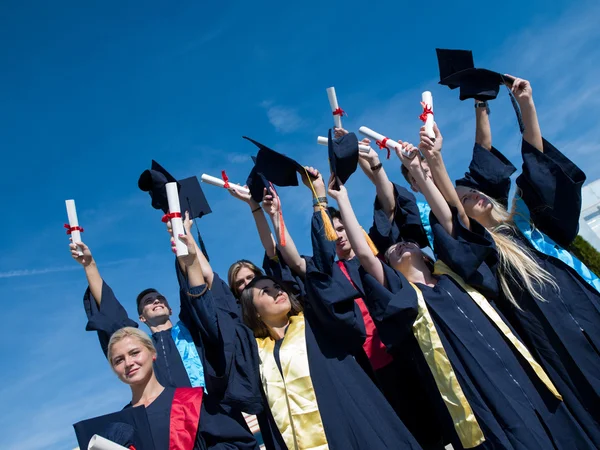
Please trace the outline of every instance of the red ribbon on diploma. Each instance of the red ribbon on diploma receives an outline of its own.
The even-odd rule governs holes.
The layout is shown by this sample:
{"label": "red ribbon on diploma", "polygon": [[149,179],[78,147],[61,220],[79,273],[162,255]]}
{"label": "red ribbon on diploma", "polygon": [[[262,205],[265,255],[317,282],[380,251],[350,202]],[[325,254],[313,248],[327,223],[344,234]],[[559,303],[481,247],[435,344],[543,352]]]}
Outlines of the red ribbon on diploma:
{"label": "red ribbon on diploma", "polygon": [[433,110],[428,105],[423,102],[421,102],[422,108],[423,106],[423,111],[419,118],[421,121],[426,122],[427,120],[427,115],[431,114],[432,116],[433,114]]}
{"label": "red ribbon on diploma", "polygon": [[84,232],[84,229],[81,227],[80,226],[72,227],[68,224],[64,224],[64,229],[65,227],[67,231],[66,232],[67,235],[71,235],[72,233],[72,231],[77,231]]}
{"label": "red ribbon on diploma", "polygon": [[170,219],[175,218],[180,218],[182,217],[180,212],[175,212],[171,213],[168,213],[163,216],[161,220],[162,220],[163,223],[167,223]]}
{"label": "red ribbon on diploma", "polygon": [[378,144],[379,149],[386,149],[387,151],[387,159],[390,159],[390,155],[391,153],[389,148],[387,148],[386,144],[389,139],[386,137],[381,141],[377,140],[376,143],[377,146]]}
{"label": "red ribbon on diploma", "polygon": [[229,181],[228,177],[225,171],[226,170],[222,170],[221,174],[224,182],[224,186],[222,186],[226,189],[228,189],[230,188]]}
{"label": "red ribbon on diploma", "polygon": [[345,115],[347,116],[346,112],[342,109],[339,107],[331,113],[334,115],[338,115],[341,116]]}

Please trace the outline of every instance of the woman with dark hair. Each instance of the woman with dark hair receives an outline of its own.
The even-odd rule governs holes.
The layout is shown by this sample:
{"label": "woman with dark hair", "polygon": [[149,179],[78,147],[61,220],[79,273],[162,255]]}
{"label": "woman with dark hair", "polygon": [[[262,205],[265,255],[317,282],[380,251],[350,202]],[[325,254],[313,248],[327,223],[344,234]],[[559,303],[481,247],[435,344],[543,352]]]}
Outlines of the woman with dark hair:
{"label": "woman with dark hair", "polygon": [[315,449],[319,448],[369,450],[388,449],[416,449],[420,447],[398,418],[381,393],[351,355],[351,350],[355,344],[349,337],[348,330],[333,321],[321,297],[326,295],[330,304],[352,300],[356,294],[353,288],[341,285],[309,263],[306,275],[307,294],[304,310],[293,294],[281,283],[270,277],[256,277],[246,286],[240,298],[245,323],[254,333],[259,350],[260,378],[267,412],[258,418],[266,447],[281,449]]}
{"label": "woman with dark hair", "polygon": [[[390,349],[401,349],[414,337],[418,342],[422,354],[414,360],[423,372],[422,382],[428,383],[432,403],[438,407],[440,419],[454,448],[511,449],[593,449],[593,445],[562,402],[561,396],[540,366],[483,296],[469,286],[439,261],[434,272],[430,261],[415,244],[408,242],[397,243],[386,252],[387,265],[375,257],[365,243],[344,186],[336,190],[333,180],[328,193],[338,201],[348,237],[361,263],[365,299],[376,322],[382,339]],[[452,228],[452,212],[431,178],[425,175],[414,147],[404,143],[405,150],[413,155],[412,160],[399,155],[414,177],[440,223]]]}

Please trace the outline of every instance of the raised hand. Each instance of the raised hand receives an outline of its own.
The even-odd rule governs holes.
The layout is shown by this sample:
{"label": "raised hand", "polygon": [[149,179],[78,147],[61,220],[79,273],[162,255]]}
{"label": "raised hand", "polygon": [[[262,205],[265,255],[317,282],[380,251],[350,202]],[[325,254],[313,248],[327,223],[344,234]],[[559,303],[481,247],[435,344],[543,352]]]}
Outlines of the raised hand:
{"label": "raised hand", "polygon": [[[371,167],[378,164],[380,162],[378,153],[372,148],[371,147],[368,153],[360,151],[359,152],[359,158],[360,158],[368,162]],[[358,143],[370,146],[371,141],[367,138],[364,138],[363,140]]]}
{"label": "raised hand", "polygon": [[405,166],[411,171],[417,169],[421,167],[421,163],[420,158],[414,158],[419,155],[419,150],[415,146],[410,143],[406,142],[398,141],[402,145],[402,150],[394,150],[404,166]]}
{"label": "raised hand", "polygon": [[268,215],[272,217],[276,215],[280,210],[280,201],[278,196],[277,196],[271,187],[268,192],[266,188],[264,188],[263,193],[263,198],[262,207],[265,212]]}
{"label": "raised hand", "polygon": [[303,184],[308,187],[312,193],[311,182],[318,197],[325,197],[326,193],[324,181],[322,176],[318,170],[313,167],[309,166],[304,166],[305,169],[311,179],[310,182],[306,175],[306,173],[302,173],[301,176]]}
{"label": "raised hand", "polygon": [[511,90],[516,99],[519,104],[530,102],[532,99],[532,90],[530,82],[526,80],[518,78],[513,77],[507,74],[506,76],[509,77],[514,78],[511,88]]}
{"label": "raised hand", "polygon": [[[71,244],[70,242],[69,246],[73,259],[80,263],[84,267],[86,267],[93,262],[92,254],[89,248],[84,242],[79,242],[75,245],[72,241],[72,238],[70,238]],[[84,255],[79,255],[79,248],[83,254]]]}
{"label": "raised hand", "polygon": [[[227,190],[229,191],[229,192],[233,197],[245,202],[256,208],[257,204],[252,198],[250,192],[247,193],[241,192],[233,188],[231,188]],[[245,186],[243,187],[247,188],[249,187]]]}
{"label": "raised hand", "polygon": [[435,122],[434,123],[433,128],[435,135],[435,141],[431,140],[428,136],[425,130],[425,126],[421,127],[420,132],[420,141],[418,147],[425,157],[429,159],[430,158],[439,155],[442,149],[443,145],[443,137]]}
{"label": "raised hand", "polygon": [[347,134],[349,134],[349,132],[343,128],[340,128],[334,127],[334,138],[339,138]]}
{"label": "raised hand", "polygon": [[336,200],[339,204],[340,201],[348,198],[348,196],[346,188],[334,174],[331,174],[328,184],[328,190],[329,196]]}

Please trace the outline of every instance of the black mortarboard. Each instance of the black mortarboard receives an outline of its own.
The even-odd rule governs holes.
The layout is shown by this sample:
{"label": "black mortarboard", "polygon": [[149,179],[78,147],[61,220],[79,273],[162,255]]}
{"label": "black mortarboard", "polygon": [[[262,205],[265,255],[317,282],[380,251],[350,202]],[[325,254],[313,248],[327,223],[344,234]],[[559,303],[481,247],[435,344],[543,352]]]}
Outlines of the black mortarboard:
{"label": "black mortarboard", "polygon": [[[484,101],[492,100],[496,98],[500,90],[500,86],[506,83],[510,83],[514,80],[497,72],[485,69],[475,68],[471,51],[462,50],[436,49],[437,56],[440,75],[440,80],[439,84],[448,86],[452,89],[460,88],[460,92],[459,96],[460,100],[473,99]],[[523,132],[523,125],[520,110],[512,92],[508,89],[512,105],[515,110],[521,131]]]}
{"label": "black mortarboard", "polygon": [[[152,206],[156,209],[162,210],[166,215],[169,211],[165,185],[169,182],[177,182],[182,218],[187,210],[191,219],[200,218],[212,212],[196,176],[189,177],[178,181],[159,164],[156,161],[152,160],[151,170],[145,170],[140,176],[138,182],[138,186],[142,191],[149,192],[152,200]],[[204,247],[203,241],[198,231],[199,243],[204,254],[208,257]]]}
{"label": "black mortarboard", "polygon": [[359,146],[357,136],[353,133],[349,133],[337,139],[332,139],[332,132],[330,128],[328,135],[328,152],[331,172],[338,178],[343,185],[356,170],[359,157]]}
{"label": "black mortarboard", "polygon": [[90,440],[96,434],[127,448],[132,446],[139,450],[155,450],[154,444],[145,408],[143,407],[130,407],[118,412],[86,420],[81,421],[73,425],[76,435],[78,443],[80,449],[87,449]]}
{"label": "black mortarboard", "polygon": [[282,154],[277,152],[250,138],[244,136],[244,138],[255,144],[260,149],[256,155],[255,166],[256,172],[261,174],[272,183],[277,186],[298,186],[298,181],[297,172],[304,173],[304,167],[294,160]]}
{"label": "black mortarboard", "polygon": [[266,188],[268,193],[270,188],[276,191],[274,186],[266,177],[263,173],[257,171],[255,166],[251,171],[247,179],[246,184],[249,188],[252,199],[258,203],[262,202],[263,198],[264,190]]}

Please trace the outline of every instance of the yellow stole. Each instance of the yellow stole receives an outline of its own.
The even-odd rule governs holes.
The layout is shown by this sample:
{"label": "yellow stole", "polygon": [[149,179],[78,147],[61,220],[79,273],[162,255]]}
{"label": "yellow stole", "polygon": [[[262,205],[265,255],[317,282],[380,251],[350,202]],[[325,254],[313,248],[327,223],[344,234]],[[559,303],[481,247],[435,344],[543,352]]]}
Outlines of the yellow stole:
{"label": "yellow stole", "polygon": [[310,375],[305,334],[305,319],[302,313],[296,316],[292,316],[284,339],[280,348],[279,354],[283,377],[277,366],[274,355],[275,341],[271,338],[262,338],[257,340],[259,350],[261,381],[273,416],[277,426],[289,450],[324,450],[329,449],[322,422],[314,389]]}
{"label": "yellow stole", "polygon": [[436,385],[452,419],[455,430],[464,448],[473,448],[484,442],[485,438],[473,412],[462,390],[428,309],[421,291],[417,286],[411,283],[417,295],[418,303],[418,310],[417,317],[413,325],[413,333],[417,341],[435,381]]}
{"label": "yellow stole", "polygon": [[562,401],[562,397],[543,369],[535,360],[524,344],[519,341],[497,312],[483,295],[465,283],[463,279],[457,274],[452,271],[446,264],[438,260],[435,264],[434,274],[439,275],[448,275],[468,294],[486,315],[496,326],[529,364],[537,376],[552,393],[556,398]]}

